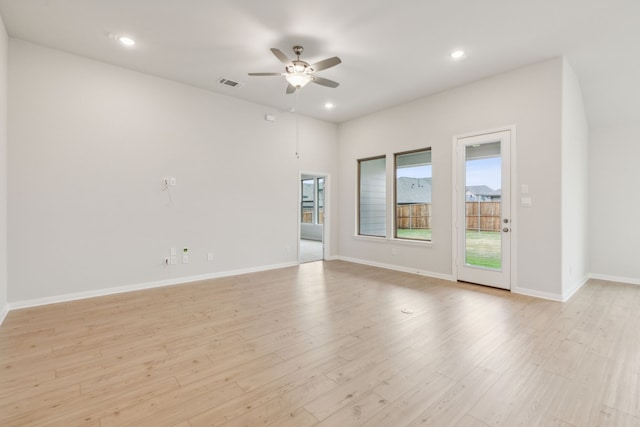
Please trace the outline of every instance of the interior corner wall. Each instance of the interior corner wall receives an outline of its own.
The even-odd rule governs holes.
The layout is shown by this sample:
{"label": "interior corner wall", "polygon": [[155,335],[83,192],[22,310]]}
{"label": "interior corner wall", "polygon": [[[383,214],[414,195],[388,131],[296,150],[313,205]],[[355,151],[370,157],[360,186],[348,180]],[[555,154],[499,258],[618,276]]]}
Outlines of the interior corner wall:
{"label": "interior corner wall", "polygon": [[588,125],[578,76],[565,58],[563,64],[562,131],[562,257],[563,294],[564,300],[568,298],[586,282],[589,273],[588,264],[588,214],[589,210],[588,201],[588,154],[589,148]]}
{"label": "interior corner wall", "polygon": [[591,277],[619,282],[640,284],[640,262],[638,262],[638,242],[640,242],[640,227],[637,226],[640,209],[638,162],[640,158],[640,124],[624,122],[608,124],[590,128],[589,155],[589,268]]}
{"label": "interior corner wall", "polygon": [[[452,237],[453,227],[452,198],[455,193],[452,175],[452,140],[454,136],[512,125],[516,126],[516,172],[513,177],[515,188],[527,183],[534,206],[522,207],[515,201],[517,231],[514,291],[557,299],[562,299],[561,254],[561,128],[562,58],[556,58],[472,83],[341,124],[338,129],[341,189],[339,203],[340,219],[340,255],[345,258],[443,277],[452,277]],[[392,162],[394,153],[432,146],[433,195],[432,222],[433,241],[431,245],[410,245],[387,239],[369,239],[356,237],[357,159],[385,155]],[[393,168],[387,168],[387,182],[393,181]],[[387,195],[387,207],[393,208],[392,195]]]}
{"label": "interior corner wall", "polygon": [[[337,178],[337,125],[303,117],[298,117],[300,159],[296,158],[296,117],[292,114],[10,38],[9,43],[8,221],[9,305],[50,298],[106,293],[112,289],[169,283],[230,273],[297,264],[299,170],[321,171]],[[177,265],[164,265],[163,258],[169,256],[171,247],[178,250]],[[164,177],[175,177],[177,185],[164,188]],[[189,263],[182,264],[182,248],[188,248]],[[265,120],[265,113],[277,116],[275,122]],[[337,205],[336,198],[328,201],[334,209]]]}
{"label": "interior corner wall", "polygon": [[0,324],[8,311],[7,300],[8,289],[7,259],[7,162],[7,81],[8,67],[7,63],[8,59],[8,37],[1,16],[0,19]]}

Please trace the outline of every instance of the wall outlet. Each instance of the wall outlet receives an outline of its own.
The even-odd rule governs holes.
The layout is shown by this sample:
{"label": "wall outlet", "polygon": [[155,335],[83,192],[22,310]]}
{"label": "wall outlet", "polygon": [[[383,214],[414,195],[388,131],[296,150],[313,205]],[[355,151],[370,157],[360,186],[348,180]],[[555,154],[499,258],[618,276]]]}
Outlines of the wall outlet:
{"label": "wall outlet", "polygon": [[176,265],[177,263],[177,257],[178,256],[172,255],[170,259],[170,264],[172,265]]}
{"label": "wall outlet", "polygon": [[188,264],[189,262],[189,256],[187,255],[183,255],[182,258],[182,263],[184,264]]}
{"label": "wall outlet", "polygon": [[177,253],[177,249],[174,247],[173,246],[170,250],[170,255],[175,256]]}

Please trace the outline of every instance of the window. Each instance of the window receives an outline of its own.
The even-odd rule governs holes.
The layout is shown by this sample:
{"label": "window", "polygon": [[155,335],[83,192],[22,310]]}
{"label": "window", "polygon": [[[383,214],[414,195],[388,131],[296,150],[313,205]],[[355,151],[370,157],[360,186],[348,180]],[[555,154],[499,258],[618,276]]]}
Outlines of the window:
{"label": "window", "polygon": [[315,199],[315,179],[302,179],[302,190],[301,223],[314,223]]}
{"label": "window", "polygon": [[301,217],[301,223],[316,224],[324,224],[324,178],[319,177],[317,178],[304,178],[301,182],[302,188]]}
{"label": "window", "polygon": [[431,148],[395,154],[395,222],[395,230],[394,237],[404,239],[431,241],[431,211],[432,181]]}
{"label": "window", "polygon": [[358,160],[358,235],[371,236],[386,237],[386,161],[385,157],[374,158]]}
{"label": "window", "polygon": [[318,199],[317,207],[316,224],[324,224],[324,178],[318,178],[317,181],[317,201]]}

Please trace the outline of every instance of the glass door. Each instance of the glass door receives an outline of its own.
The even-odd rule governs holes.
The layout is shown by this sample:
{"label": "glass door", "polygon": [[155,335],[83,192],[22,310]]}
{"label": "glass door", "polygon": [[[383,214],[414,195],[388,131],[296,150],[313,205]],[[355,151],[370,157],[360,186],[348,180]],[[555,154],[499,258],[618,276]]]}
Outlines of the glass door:
{"label": "glass door", "polygon": [[510,131],[493,133],[463,138],[457,140],[457,216],[457,280],[482,284],[506,289],[510,289],[510,254],[511,234],[510,211]]}

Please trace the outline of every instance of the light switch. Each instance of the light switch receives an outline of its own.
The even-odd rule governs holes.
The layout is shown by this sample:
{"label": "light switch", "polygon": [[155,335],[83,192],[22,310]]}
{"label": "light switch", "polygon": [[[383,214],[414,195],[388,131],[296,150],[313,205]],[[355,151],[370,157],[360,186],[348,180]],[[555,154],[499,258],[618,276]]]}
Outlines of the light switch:
{"label": "light switch", "polygon": [[532,206],[532,198],[530,197],[521,197],[521,206],[525,207],[529,207]]}

